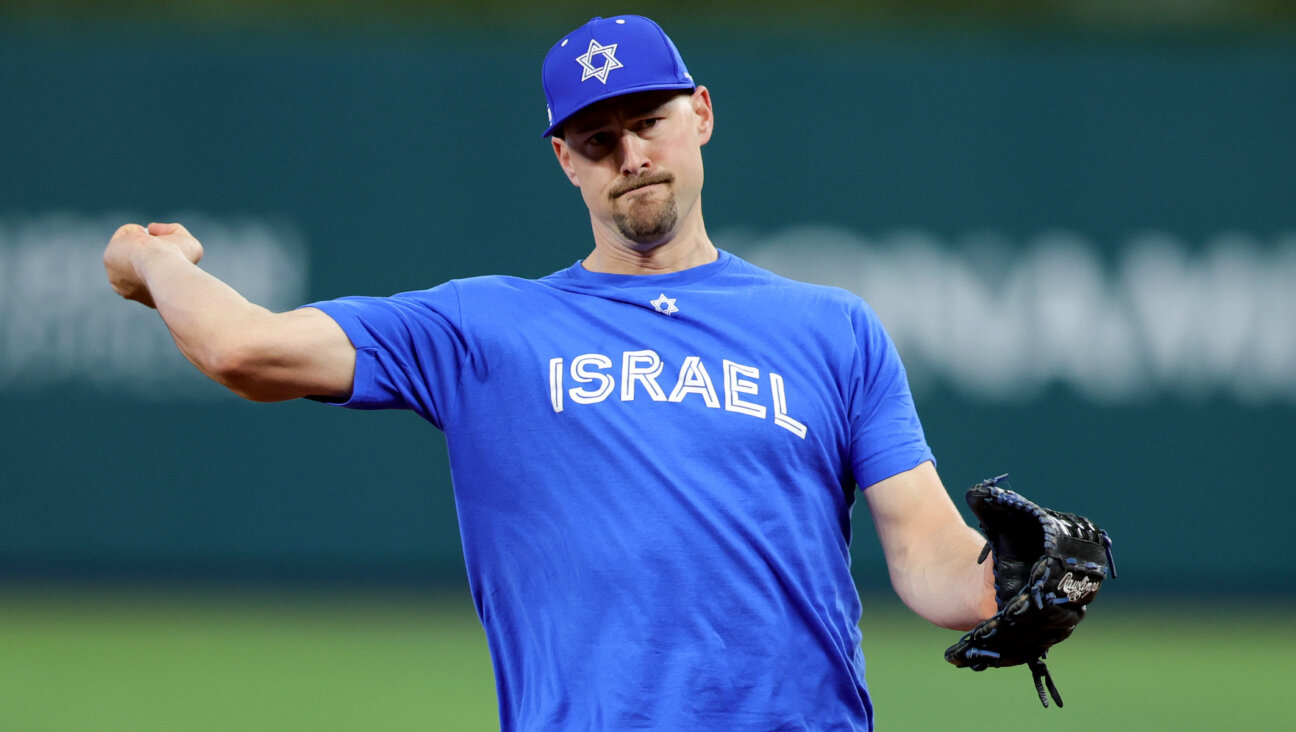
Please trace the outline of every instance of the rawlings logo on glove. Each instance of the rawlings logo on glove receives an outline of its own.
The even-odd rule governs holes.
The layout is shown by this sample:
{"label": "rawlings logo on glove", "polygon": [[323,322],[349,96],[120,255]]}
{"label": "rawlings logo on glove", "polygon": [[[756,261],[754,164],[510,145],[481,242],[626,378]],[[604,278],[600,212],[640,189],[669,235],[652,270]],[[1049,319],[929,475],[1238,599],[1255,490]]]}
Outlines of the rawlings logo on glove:
{"label": "rawlings logo on glove", "polygon": [[1090,601],[1101,585],[1101,581],[1093,581],[1086,576],[1079,579],[1074,579],[1072,573],[1068,571],[1059,582],[1059,590],[1066,594],[1070,602]]}
{"label": "rawlings logo on glove", "polygon": [[1041,703],[1047,708],[1050,695],[1060,708],[1063,703],[1043,660],[1051,647],[1069,637],[1107,577],[1116,577],[1108,534],[1081,516],[1048,510],[999,485],[1006,475],[981,482],[967,491],[967,502],[979,520],[988,543],[979,560],[984,561],[993,550],[997,613],[968,632],[944,653],[947,662],[978,671],[988,668],[1026,664],[1031,669]]}

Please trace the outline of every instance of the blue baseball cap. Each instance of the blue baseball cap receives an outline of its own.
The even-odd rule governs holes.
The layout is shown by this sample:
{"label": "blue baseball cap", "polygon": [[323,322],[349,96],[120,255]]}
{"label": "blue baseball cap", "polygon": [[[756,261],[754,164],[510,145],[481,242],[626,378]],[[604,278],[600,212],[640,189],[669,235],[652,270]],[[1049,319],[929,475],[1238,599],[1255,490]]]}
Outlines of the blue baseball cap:
{"label": "blue baseball cap", "polygon": [[592,104],[611,98],[640,91],[673,89],[690,90],[696,86],[673,42],[654,21],[638,15],[624,15],[606,19],[597,16],[567,35],[550,50],[543,63],[542,79],[550,122],[542,136],[549,136],[573,115]]}

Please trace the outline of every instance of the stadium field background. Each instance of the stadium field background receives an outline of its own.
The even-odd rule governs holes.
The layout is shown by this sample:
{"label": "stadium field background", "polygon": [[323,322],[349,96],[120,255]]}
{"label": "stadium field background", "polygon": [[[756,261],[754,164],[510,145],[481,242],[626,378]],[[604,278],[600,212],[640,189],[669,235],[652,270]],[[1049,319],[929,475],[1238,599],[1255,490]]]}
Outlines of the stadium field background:
{"label": "stadium field background", "polygon": [[[302,592],[282,595],[165,591],[147,590],[76,591],[32,588],[0,598],[0,732],[386,731],[443,730],[470,732],[498,729],[492,678],[484,638],[466,596]],[[867,598],[865,648],[879,731],[931,730],[998,731],[1006,728],[1066,730],[1288,730],[1296,711],[1289,684],[1295,670],[1296,616],[1290,605],[1161,605],[1101,597],[1072,642],[1055,648],[1049,664],[1067,706],[1041,709],[1025,667],[975,673],[946,666],[940,654],[956,634],[925,624],[889,597]]]}

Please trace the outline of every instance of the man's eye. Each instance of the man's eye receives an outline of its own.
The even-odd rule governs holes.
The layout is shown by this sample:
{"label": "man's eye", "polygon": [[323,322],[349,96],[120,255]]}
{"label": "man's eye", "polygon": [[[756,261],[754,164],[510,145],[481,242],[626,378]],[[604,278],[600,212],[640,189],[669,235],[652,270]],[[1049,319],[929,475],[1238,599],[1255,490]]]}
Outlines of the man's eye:
{"label": "man's eye", "polygon": [[660,118],[645,118],[641,123],[641,127],[646,128],[650,128],[655,126],[660,120]]}
{"label": "man's eye", "polygon": [[605,132],[601,132],[591,135],[587,140],[587,144],[594,146],[602,146],[608,143],[610,136]]}

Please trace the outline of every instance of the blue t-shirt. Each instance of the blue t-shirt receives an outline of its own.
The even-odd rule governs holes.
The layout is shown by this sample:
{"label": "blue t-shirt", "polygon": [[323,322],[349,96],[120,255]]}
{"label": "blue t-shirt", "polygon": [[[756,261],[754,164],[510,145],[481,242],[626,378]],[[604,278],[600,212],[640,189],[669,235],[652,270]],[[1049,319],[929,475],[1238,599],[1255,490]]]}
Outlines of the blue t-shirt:
{"label": "blue t-shirt", "polygon": [[452,281],[432,289],[384,298],[347,298],[313,304],[339,322],[358,351],[353,393],[346,407],[413,409],[445,433],[471,593],[491,647],[503,730],[870,730],[872,715],[858,633],[860,604],[849,570],[850,513],[857,484],[865,487],[931,459],[896,350],[869,306],[845,291],[790,281],[722,252],[715,262],[669,275],[631,276],[588,272],[579,264],[538,280],[494,276]]}

